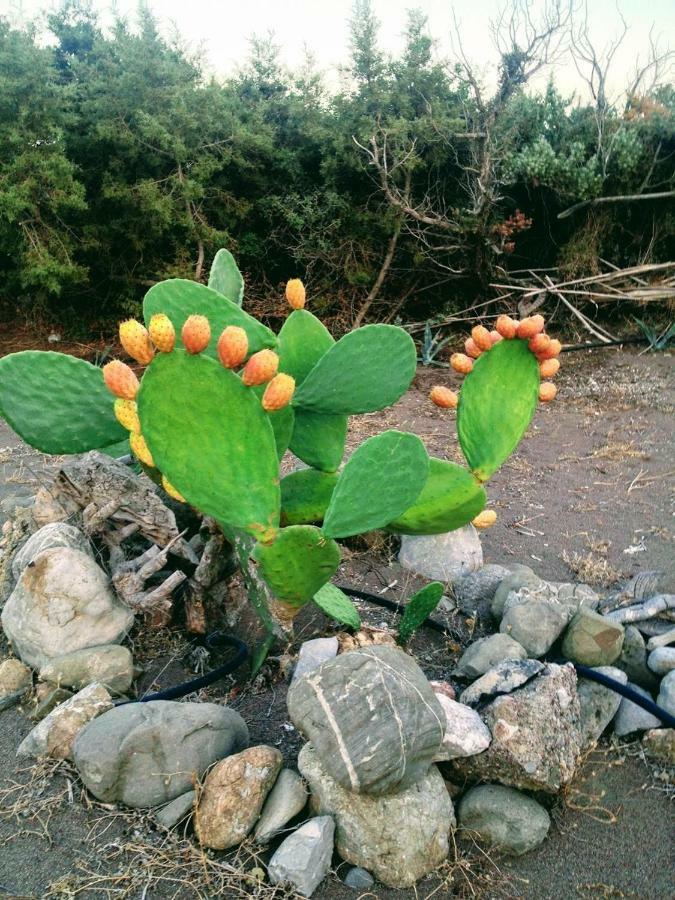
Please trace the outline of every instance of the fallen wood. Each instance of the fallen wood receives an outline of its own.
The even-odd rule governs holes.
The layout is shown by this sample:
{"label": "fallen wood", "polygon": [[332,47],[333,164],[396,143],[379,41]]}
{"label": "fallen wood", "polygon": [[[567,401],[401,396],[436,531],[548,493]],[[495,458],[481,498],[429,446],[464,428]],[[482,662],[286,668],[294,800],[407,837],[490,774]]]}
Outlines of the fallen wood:
{"label": "fallen wood", "polygon": [[595,198],[577,203],[557,215],[557,219],[561,220],[569,217],[576,212],[588,207],[609,204],[627,202],[635,202],[647,200],[657,200],[671,198],[675,198],[675,191],[666,191],[644,194],[620,195],[615,196]]}
{"label": "fallen wood", "polygon": [[611,612],[605,613],[605,617],[615,622],[625,624],[645,621],[654,618],[668,610],[675,609],[675,594],[661,594],[655,596],[644,602],[639,604],[614,610]]}

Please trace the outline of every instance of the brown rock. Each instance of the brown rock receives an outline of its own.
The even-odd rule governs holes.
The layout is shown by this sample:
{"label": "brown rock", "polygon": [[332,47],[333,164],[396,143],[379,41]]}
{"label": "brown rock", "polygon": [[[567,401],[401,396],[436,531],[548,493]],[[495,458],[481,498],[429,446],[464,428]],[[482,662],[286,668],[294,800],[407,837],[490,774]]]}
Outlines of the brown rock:
{"label": "brown rock", "polygon": [[32,756],[37,757],[48,756],[58,759],[72,759],[73,744],[79,732],[93,719],[112,708],[113,704],[109,693],[101,684],[93,683],[57,707],[29,732],[17,749],[17,756]]}
{"label": "brown rock", "polygon": [[258,745],[222,760],[211,769],[206,778],[195,816],[195,831],[201,845],[215,849],[227,849],[240,843],[253,828],[260,814],[263,804],[277,777],[282,765],[282,755],[279,750],[265,745]]}

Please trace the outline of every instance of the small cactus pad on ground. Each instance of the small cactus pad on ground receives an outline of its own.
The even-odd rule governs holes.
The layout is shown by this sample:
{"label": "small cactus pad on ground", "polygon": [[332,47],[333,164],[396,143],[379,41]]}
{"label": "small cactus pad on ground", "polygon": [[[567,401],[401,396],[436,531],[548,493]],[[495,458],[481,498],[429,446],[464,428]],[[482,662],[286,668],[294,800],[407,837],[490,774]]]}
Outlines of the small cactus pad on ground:
{"label": "small cactus pad on ground", "polygon": [[337,473],[327,473],[313,469],[304,469],[291,473],[281,480],[281,525],[308,524],[321,523],[330,502],[338,477]]}
{"label": "small cactus pad on ground", "polygon": [[349,597],[335,585],[327,583],[315,594],[313,600],[322,611],[336,621],[357,630],[362,626],[359,614]]}
{"label": "small cactus pad on ground", "polygon": [[241,307],[244,293],[244,281],[232,254],[226,249],[222,248],[216,253],[211,267],[208,284],[209,288],[221,294],[229,300]]}
{"label": "small cactus pad on ground", "polygon": [[296,525],[281,529],[272,543],[256,543],[253,552],[253,557],[260,567],[263,577],[279,599],[292,605],[301,605],[310,600],[333,576],[340,562],[340,550],[335,542],[325,536],[319,528],[309,525]]}

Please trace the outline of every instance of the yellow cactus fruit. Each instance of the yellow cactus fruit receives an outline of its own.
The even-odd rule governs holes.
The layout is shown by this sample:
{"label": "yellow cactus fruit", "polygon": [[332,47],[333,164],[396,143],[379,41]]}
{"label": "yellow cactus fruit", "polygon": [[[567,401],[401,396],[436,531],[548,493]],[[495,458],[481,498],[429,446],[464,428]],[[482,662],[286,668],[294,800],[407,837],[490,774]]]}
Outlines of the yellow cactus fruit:
{"label": "yellow cactus fruit", "polygon": [[295,310],[299,310],[305,308],[306,298],[306,291],[303,282],[298,277],[287,281],[285,296],[290,306]]}
{"label": "yellow cactus fruit", "polygon": [[555,358],[561,353],[562,345],[558,339],[552,338],[550,342],[545,350],[536,354],[538,359],[541,361]]}
{"label": "yellow cactus fruit", "polygon": [[154,460],[143,436],[139,433],[131,433],[129,439],[130,447],[135,456],[143,463],[149,467],[154,468]]}
{"label": "yellow cactus fruit", "polygon": [[557,393],[557,386],[551,382],[541,382],[539,389],[539,400],[542,402],[549,402],[553,400]]}
{"label": "yellow cactus fruit", "polygon": [[114,401],[114,413],[117,420],[124,428],[133,433],[140,433],[141,429],[140,422],[138,415],[136,402],[119,398]]}
{"label": "yellow cactus fruit", "polygon": [[497,331],[503,338],[510,339],[515,338],[517,331],[518,323],[508,315],[502,314],[497,319],[495,325]]}
{"label": "yellow cactus fruit", "polygon": [[529,349],[536,355],[545,352],[548,348],[551,342],[551,338],[547,335],[543,333],[539,333],[529,340],[528,345]]}
{"label": "yellow cactus fruit", "polygon": [[498,343],[504,338],[496,329],[489,332],[490,336],[491,342],[493,346]]}
{"label": "yellow cactus fruit", "polygon": [[517,329],[517,337],[519,338],[528,340],[543,331],[545,324],[544,316],[539,315],[536,315],[522,319],[518,324]]}
{"label": "yellow cactus fruit", "polygon": [[540,376],[544,379],[550,379],[556,375],[560,367],[560,361],[556,358],[551,358],[540,362],[539,368],[540,372]]}
{"label": "yellow cactus fruit", "polygon": [[151,362],[154,355],[154,349],[152,345],[148,331],[141,323],[134,319],[130,319],[121,323],[119,327],[119,335],[121,344],[128,355],[142,365],[147,365]]}
{"label": "yellow cactus fruit", "polygon": [[199,315],[191,315],[185,322],[182,329],[181,336],[183,344],[187,352],[191,354],[198,354],[208,347],[211,337],[211,330],[209,322],[205,316]]}
{"label": "yellow cactus fruit", "polygon": [[220,360],[223,366],[229,369],[238,368],[244,361],[248,353],[248,338],[245,330],[238,326],[227,326],[220,335],[217,345],[217,352]]}
{"label": "yellow cactus fruit", "polygon": [[458,403],[458,395],[447,387],[437,385],[432,388],[429,396],[431,401],[437,406],[444,409],[452,408],[453,409],[457,407]]}
{"label": "yellow cactus fruit", "polygon": [[162,313],[159,313],[152,316],[149,325],[149,336],[158,351],[167,353],[173,351],[175,344],[175,329],[171,321],[168,316]]}
{"label": "yellow cactus fruit", "polygon": [[495,524],[497,517],[495,510],[484,510],[472,520],[472,524],[478,529],[483,530],[490,528]]}
{"label": "yellow cactus fruit", "polygon": [[127,400],[134,400],[137,394],[139,387],[139,380],[131,368],[124,363],[118,360],[113,360],[105,365],[102,370],[105,384],[112,393],[117,397]]}
{"label": "yellow cactus fruit", "polygon": [[185,503],[185,499],[177,490],[168,480],[165,475],[162,475],[161,482],[163,488],[168,495],[174,499],[180,502]]}
{"label": "yellow cactus fruit", "polygon": [[295,379],[291,376],[284,373],[278,373],[268,384],[263,394],[262,403],[263,408],[267,411],[274,411],[286,407],[291,400],[295,389]]}
{"label": "yellow cactus fruit", "polygon": [[277,373],[279,362],[279,358],[276,353],[268,349],[264,349],[252,355],[243,370],[242,375],[243,383],[248,386],[252,386],[262,384],[271,380]]}
{"label": "yellow cactus fruit", "polygon": [[472,358],[477,359],[481,355],[482,351],[477,345],[472,337],[466,339],[464,344],[466,353],[466,355]]}
{"label": "yellow cactus fruit", "polygon": [[483,351],[491,349],[492,343],[488,329],[481,325],[476,325],[471,332],[471,336],[477,347]]}
{"label": "yellow cactus fruit", "polygon": [[450,358],[451,367],[457,372],[465,375],[471,372],[473,365],[472,359],[461,353],[454,353]]}

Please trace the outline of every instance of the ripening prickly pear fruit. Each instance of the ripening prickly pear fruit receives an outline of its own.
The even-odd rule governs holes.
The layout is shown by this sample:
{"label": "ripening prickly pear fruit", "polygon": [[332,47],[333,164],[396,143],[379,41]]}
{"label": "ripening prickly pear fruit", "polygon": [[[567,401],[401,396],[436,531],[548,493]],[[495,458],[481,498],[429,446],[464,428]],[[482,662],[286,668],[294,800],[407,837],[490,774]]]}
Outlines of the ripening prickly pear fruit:
{"label": "ripening prickly pear fruit", "polygon": [[495,524],[497,517],[496,511],[487,509],[484,510],[472,520],[472,524],[478,529],[484,530],[491,527]]}
{"label": "ripening prickly pear fruit", "polygon": [[491,342],[493,346],[498,343],[504,338],[496,329],[489,332]]}
{"label": "ripening prickly pear fruit", "polygon": [[286,298],[290,306],[295,310],[304,309],[306,300],[306,292],[303,282],[298,278],[288,280],[286,287]]}
{"label": "ripening prickly pear fruit", "polygon": [[130,319],[121,323],[119,327],[119,335],[121,344],[129,356],[142,365],[147,365],[151,362],[154,355],[154,349],[150,340],[148,330],[141,323],[134,319]]}
{"label": "ripening prickly pear fruit", "polygon": [[458,403],[458,398],[457,394],[448,388],[438,385],[432,388],[429,396],[431,401],[437,406],[444,409],[452,408],[453,409],[457,407]]}
{"label": "ripening prickly pear fruit", "polygon": [[187,352],[194,354],[198,354],[208,347],[211,337],[211,330],[209,322],[205,316],[199,315],[190,315],[183,325],[181,335],[183,344]]}
{"label": "ripening prickly pear fruit", "polygon": [[263,394],[262,403],[263,409],[269,412],[281,409],[287,406],[291,400],[295,389],[295,379],[291,376],[284,373],[279,373],[269,382]]}
{"label": "ripening prickly pear fruit", "polygon": [[540,372],[540,376],[544,379],[549,379],[555,376],[560,367],[560,361],[556,358],[551,358],[540,362],[539,368]]}
{"label": "ripening prickly pear fruit", "polygon": [[481,325],[477,325],[472,329],[471,336],[477,347],[482,351],[489,350],[493,344],[488,329]]}
{"label": "ripening prickly pear fruit", "polygon": [[242,375],[243,383],[248,386],[252,386],[262,384],[269,381],[276,375],[279,363],[279,359],[276,353],[268,349],[264,349],[252,355],[243,370]]}
{"label": "ripening prickly pear fruit", "polygon": [[130,447],[135,456],[143,463],[149,467],[154,468],[154,460],[145,440],[141,433],[131,433],[129,439]]}
{"label": "ripening prickly pear fruit", "polygon": [[248,353],[248,338],[245,330],[238,326],[227,326],[220,335],[217,345],[217,352],[220,360],[223,366],[229,369],[238,368],[245,360]]}
{"label": "ripening prickly pear fruit", "polygon": [[173,351],[175,344],[175,329],[171,321],[168,316],[162,313],[152,315],[148,329],[150,338],[158,351],[167,353]]}
{"label": "ripening prickly pear fruit", "polygon": [[536,354],[538,359],[541,361],[555,358],[561,353],[562,345],[558,339],[553,338],[546,349],[540,353]]}
{"label": "ripening prickly pear fruit", "polygon": [[114,401],[114,413],[117,420],[124,428],[133,433],[140,433],[141,429],[140,422],[137,411],[137,403],[133,401],[119,398]]}
{"label": "ripening prickly pear fruit", "polygon": [[466,355],[472,358],[477,359],[481,355],[482,351],[477,345],[474,340],[475,339],[471,338],[466,339],[464,344],[466,353]]}
{"label": "ripening prickly pear fruit", "polygon": [[114,360],[103,366],[103,375],[105,383],[109,390],[117,397],[128,400],[134,400],[137,394],[139,387],[139,381],[132,369],[124,363],[118,360]]}
{"label": "ripening prickly pear fruit", "polygon": [[542,382],[539,387],[539,400],[542,402],[549,402],[553,400],[557,393],[557,387],[551,382]]}
{"label": "ripening prickly pear fruit", "polygon": [[528,345],[529,349],[536,355],[542,353],[547,349],[551,342],[551,338],[547,335],[543,333],[537,334],[529,340]]}
{"label": "ripening prickly pear fruit", "polygon": [[453,353],[450,359],[451,367],[457,372],[461,374],[466,374],[470,373],[473,367],[473,362],[471,358],[461,353]]}
{"label": "ripening prickly pear fruit", "polygon": [[497,331],[503,338],[510,339],[515,338],[517,331],[518,323],[508,315],[502,314],[497,318],[495,327]]}
{"label": "ripening prickly pear fruit", "polygon": [[163,488],[168,495],[174,499],[180,502],[185,503],[185,498],[178,491],[168,480],[166,476],[162,475],[161,482]]}
{"label": "ripening prickly pear fruit", "polygon": [[537,314],[523,319],[518,323],[517,330],[517,337],[523,339],[529,339],[533,337],[537,334],[543,331],[545,325],[545,321],[543,316]]}

